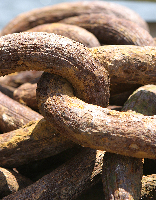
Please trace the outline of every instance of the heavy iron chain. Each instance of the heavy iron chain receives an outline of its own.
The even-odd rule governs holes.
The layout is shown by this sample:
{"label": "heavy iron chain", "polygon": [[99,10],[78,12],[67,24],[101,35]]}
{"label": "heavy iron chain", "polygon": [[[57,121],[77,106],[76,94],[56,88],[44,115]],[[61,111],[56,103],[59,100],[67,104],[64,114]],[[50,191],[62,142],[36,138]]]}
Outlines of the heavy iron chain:
{"label": "heavy iron chain", "polygon": [[[4,36],[0,38],[0,71],[2,76],[13,72],[27,70],[33,70],[45,71],[38,84],[37,93],[37,97],[39,108],[43,116],[63,134],[71,140],[83,146],[107,151],[113,153],[140,158],[150,158],[155,159],[155,131],[156,123],[155,116],[149,117],[134,113],[112,111],[106,108],[109,101],[109,89],[110,83],[109,76],[121,79],[123,75],[127,76],[126,71],[128,71],[130,80],[131,77],[133,81],[136,74],[140,73],[139,83],[143,84],[156,82],[153,74],[155,74],[155,54],[156,50],[153,38],[145,31],[145,34],[140,35],[144,30],[140,27],[140,34],[135,28],[136,38],[131,39],[133,35],[126,37],[122,41],[122,32],[120,41],[125,44],[146,45],[152,45],[152,47],[118,46],[111,47],[107,46],[92,48],[90,49],[74,41],[64,37],[53,34],[43,33],[18,33]],[[106,20],[107,16],[109,20],[102,24],[98,21],[100,25],[96,27],[94,34],[109,22],[113,31],[119,32],[113,23],[110,16],[102,15]],[[84,19],[84,16],[63,20],[60,22],[75,24],[75,20]],[[11,24],[2,31],[2,35],[7,33],[7,31],[14,32],[14,28]],[[31,17],[34,12],[16,18],[14,22],[23,19]],[[125,33],[132,24],[126,25],[123,19],[123,29]],[[95,24],[95,19],[99,14],[93,14],[90,19]],[[99,3],[94,3],[96,8],[103,5]],[[146,30],[146,25],[139,20],[139,22]],[[30,22],[24,27],[32,28]],[[114,9],[110,8],[111,12],[114,12]],[[84,9],[83,3],[80,7]],[[134,67],[138,69],[133,71]],[[88,10],[93,9],[91,6]],[[22,31],[23,24],[20,28]],[[136,60],[133,55],[138,58]],[[46,11],[43,8],[43,13]],[[119,20],[119,25],[122,20]]]}
{"label": "heavy iron chain", "polygon": [[[0,63],[1,73],[3,75],[17,71],[34,69],[35,70],[40,70],[60,75],[68,80],[74,88],[76,95],[82,99],[82,101],[73,96],[71,89],[67,90],[65,86],[62,86],[60,78],[56,78],[52,81],[49,79],[52,75],[44,75],[39,83],[37,91],[37,96],[39,104],[39,107],[44,117],[51,122],[57,124],[59,130],[76,142],[84,146],[104,150],[129,156],[140,157],[155,158],[155,131],[156,123],[155,116],[151,117],[125,112],[112,111],[99,106],[107,107],[109,96],[109,80],[107,71],[104,68],[91,52],[84,46],[71,40],[54,34],[42,33],[18,33],[16,34],[7,35],[0,38],[0,55],[1,59]],[[152,63],[155,62],[155,47],[147,47],[151,50],[152,56]],[[144,47],[137,47],[138,54],[141,54],[141,52]],[[147,63],[143,63],[143,65],[151,65],[147,60]],[[48,80],[44,77],[48,76]]]}

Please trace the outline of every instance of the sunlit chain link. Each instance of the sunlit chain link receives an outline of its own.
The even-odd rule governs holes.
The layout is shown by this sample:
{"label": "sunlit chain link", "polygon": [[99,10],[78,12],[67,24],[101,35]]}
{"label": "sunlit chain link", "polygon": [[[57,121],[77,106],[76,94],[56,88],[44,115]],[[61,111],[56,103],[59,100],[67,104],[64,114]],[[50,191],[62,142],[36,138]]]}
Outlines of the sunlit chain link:
{"label": "sunlit chain link", "polygon": [[[1,75],[9,74],[13,72],[33,69],[52,73],[57,75],[45,74],[43,75],[38,85],[37,94],[39,108],[45,118],[55,125],[59,131],[74,141],[84,146],[89,146],[89,147],[125,155],[137,157],[156,158],[155,154],[156,148],[155,140],[156,120],[155,116],[149,117],[133,113],[112,111],[104,107],[108,106],[109,92],[109,81],[108,74],[103,65],[102,58],[102,54],[97,54],[86,47],[67,38],[47,33],[18,33],[4,36],[0,38],[0,67]],[[156,47],[146,47],[149,53],[144,55],[143,60],[139,60],[139,66],[146,65],[146,76],[151,70],[155,71],[151,63],[155,66],[155,61]],[[135,53],[135,57],[141,57],[145,47],[125,46],[126,49],[130,48]],[[122,55],[124,63],[130,61],[125,59],[127,55]],[[100,47],[100,51],[104,51],[105,47]],[[75,95],[81,99],[77,99],[73,94],[73,87]],[[135,66],[138,64],[136,60]],[[145,57],[151,58],[150,60]]]}

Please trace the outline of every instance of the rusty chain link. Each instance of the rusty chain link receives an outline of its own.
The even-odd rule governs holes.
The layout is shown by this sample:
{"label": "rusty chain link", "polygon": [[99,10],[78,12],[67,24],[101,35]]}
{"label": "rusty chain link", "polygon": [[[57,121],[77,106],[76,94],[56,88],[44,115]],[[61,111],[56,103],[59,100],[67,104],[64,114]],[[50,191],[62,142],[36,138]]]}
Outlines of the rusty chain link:
{"label": "rusty chain link", "polygon": [[[94,148],[136,157],[140,157],[155,158],[155,128],[156,124],[155,117],[148,117],[137,114],[133,114],[124,112],[111,111],[107,109],[86,103],[74,97],[70,89],[66,91],[59,80],[59,78],[54,78],[59,81],[55,83],[45,78],[44,82],[41,78],[41,86],[37,89],[38,95],[39,107],[45,117],[50,121],[55,122],[58,126],[60,131],[62,130],[73,139],[84,146],[88,146]],[[88,49],[82,45],[66,38],[52,34],[42,33],[21,33],[17,34],[7,35],[0,38],[1,49],[0,53],[1,59],[0,65],[2,75],[8,74],[17,71],[35,69],[57,74],[67,79],[73,86],[78,97],[87,102],[90,103],[105,107],[108,105],[109,93],[109,81],[108,74],[104,68],[97,59],[95,59]],[[137,54],[141,53],[143,47],[137,47]],[[156,60],[152,53],[152,63]],[[154,51],[156,47],[147,47]],[[51,77],[48,74],[48,79]],[[49,88],[53,86],[55,88]],[[138,146],[135,148],[132,146]]]}
{"label": "rusty chain link", "polygon": [[[128,9],[121,13],[122,7],[119,6],[120,10],[116,9],[113,4],[104,2],[93,2],[92,5],[87,2],[74,2],[76,3],[67,3],[41,9],[37,9],[31,12],[23,14],[13,20],[2,30],[0,40],[0,76],[19,71],[30,70],[45,71],[38,82],[37,91],[37,98],[39,110],[46,120],[62,134],[68,137],[67,138],[84,147],[88,147],[95,149],[137,158],[145,158],[156,159],[156,116],[146,116],[133,112],[125,112],[113,111],[106,108],[109,104],[110,92],[109,88],[111,87],[111,93],[115,93],[120,84],[127,84],[133,87],[134,84],[144,84],[155,83],[155,79],[156,49],[154,40],[150,35],[146,24],[143,20]],[[87,47],[66,37],[60,36],[55,34],[42,32],[48,29],[48,25],[58,33],[59,25],[55,23],[53,27],[49,24],[33,28],[33,27],[43,23],[58,22],[73,24],[65,26],[74,29],[75,25],[81,26],[94,34],[101,44],[124,44],[141,45],[142,47],[132,46],[112,45],[114,46]],[[32,193],[38,183],[28,189]],[[76,8],[69,14],[69,4],[71,9]],[[28,31],[21,33],[15,33],[13,32]],[[138,163],[141,163],[141,159],[138,159]],[[102,8],[105,13],[101,14]],[[137,25],[133,22],[135,18]],[[129,33],[132,28],[134,32]],[[123,16],[127,20],[122,20]],[[38,32],[33,33],[33,31],[42,31]],[[18,194],[22,196],[23,192]],[[18,23],[18,26],[13,25]],[[95,37],[95,43],[97,42]],[[85,14],[92,13],[88,15]]]}

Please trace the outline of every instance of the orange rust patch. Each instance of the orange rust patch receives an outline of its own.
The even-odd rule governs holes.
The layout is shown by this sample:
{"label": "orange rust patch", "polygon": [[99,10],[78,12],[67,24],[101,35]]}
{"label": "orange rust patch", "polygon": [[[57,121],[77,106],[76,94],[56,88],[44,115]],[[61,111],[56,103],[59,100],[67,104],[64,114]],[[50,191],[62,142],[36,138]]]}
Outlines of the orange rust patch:
{"label": "orange rust patch", "polygon": [[76,107],[82,109],[84,109],[84,106],[80,104],[72,103],[71,102],[68,106],[71,108],[72,107]]}

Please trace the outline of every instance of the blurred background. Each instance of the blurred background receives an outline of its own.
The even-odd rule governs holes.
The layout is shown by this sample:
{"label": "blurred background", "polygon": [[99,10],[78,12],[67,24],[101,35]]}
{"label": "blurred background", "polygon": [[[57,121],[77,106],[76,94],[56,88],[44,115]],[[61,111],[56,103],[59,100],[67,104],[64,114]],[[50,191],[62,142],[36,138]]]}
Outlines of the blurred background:
{"label": "blurred background", "polygon": [[[19,14],[33,9],[45,6],[52,5],[59,3],[69,1],[67,0],[21,0],[0,0],[0,31],[8,22]],[[151,31],[151,35],[155,37],[156,37],[156,0],[130,0],[124,0],[120,1],[116,0],[106,0],[112,2],[113,2],[126,6],[130,8],[139,14],[142,18],[148,22]],[[77,1],[75,0],[68,0],[71,1]]]}

